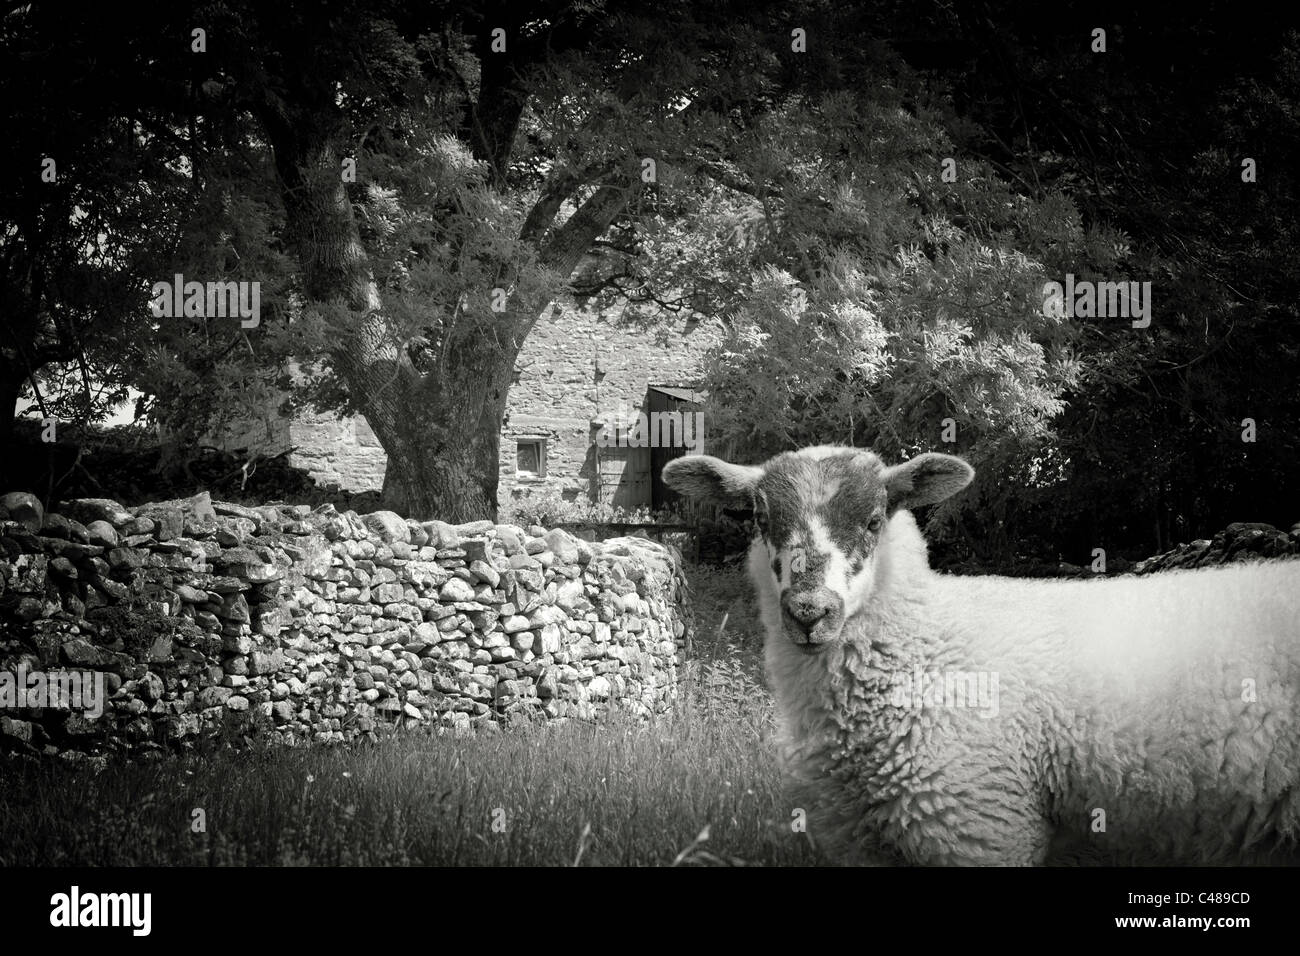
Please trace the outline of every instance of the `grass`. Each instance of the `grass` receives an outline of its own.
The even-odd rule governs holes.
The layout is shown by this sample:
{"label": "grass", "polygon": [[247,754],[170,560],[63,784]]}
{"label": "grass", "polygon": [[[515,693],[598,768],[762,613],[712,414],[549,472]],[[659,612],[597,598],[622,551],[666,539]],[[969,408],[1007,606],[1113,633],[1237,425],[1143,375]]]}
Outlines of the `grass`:
{"label": "grass", "polygon": [[596,724],[525,724],[503,732],[441,737],[412,733],[369,744],[327,747],[226,749],[150,762],[114,762],[100,770],[62,761],[6,761],[0,768],[0,865],[496,865],[792,865],[818,862],[803,836],[790,831],[790,808],[783,803],[771,742],[771,703],[756,675],[755,641],[735,627],[751,604],[736,571],[692,570],[698,637],[674,716],[646,723],[614,715]]}

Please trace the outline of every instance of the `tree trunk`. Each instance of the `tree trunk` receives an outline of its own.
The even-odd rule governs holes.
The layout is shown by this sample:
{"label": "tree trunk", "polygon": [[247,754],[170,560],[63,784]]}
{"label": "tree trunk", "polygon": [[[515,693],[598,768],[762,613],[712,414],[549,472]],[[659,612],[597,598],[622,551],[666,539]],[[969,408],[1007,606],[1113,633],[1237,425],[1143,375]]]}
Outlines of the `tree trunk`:
{"label": "tree trunk", "polygon": [[[389,507],[411,517],[460,521],[497,517],[499,434],[515,360],[528,332],[548,303],[516,303],[511,311],[526,317],[492,335],[456,337],[454,328],[440,331],[451,338],[444,363],[435,370],[417,369],[388,325],[341,175],[327,108],[318,112],[290,117],[272,108],[264,116],[282,185],[288,235],[293,236],[308,298],[323,303],[341,303],[359,317],[357,327],[344,331],[332,353],[334,365],[388,456],[383,492]],[[626,206],[632,189],[606,186],[597,189],[539,248],[539,261],[567,280],[589,248]],[[532,220],[533,242],[544,232],[544,224]]]}
{"label": "tree trunk", "polygon": [[438,406],[437,414],[399,416],[395,421],[384,421],[375,429],[389,457],[384,484],[385,504],[400,513],[423,520],[436,517],[454,523],[483,519],[496,520],[498,507],[499,431],[510,375],[508,366],[477,375],[457,369],[458,388],[439,389],[453,394]]}
{"label": "tree trunk", "polygon": [[17,401],[19,397],[24,376],[8,362],[0,358],[0,449],[6,449],[0,464],[0,495],[16,489],[12,486],[15,479],[11,466]]}
{"label": "tree trunk", "polygon": [[502,341],[464,342],[450,354],[445,370],[418,372],[385,322],[379,295],[368,269],[352,209],[336,170],[335,153],[327,147],[309,151],[285,149],[280,163],[290,234],[298,237],[297,252],[309,297],[320,302],[341,302],[359,316],[358,326],[342,335],[333,353],[334,365],[388,455],[383,491],[387,506],[408,516],[460,521],[496,517],[499,431],[515,357],[526,329]]}

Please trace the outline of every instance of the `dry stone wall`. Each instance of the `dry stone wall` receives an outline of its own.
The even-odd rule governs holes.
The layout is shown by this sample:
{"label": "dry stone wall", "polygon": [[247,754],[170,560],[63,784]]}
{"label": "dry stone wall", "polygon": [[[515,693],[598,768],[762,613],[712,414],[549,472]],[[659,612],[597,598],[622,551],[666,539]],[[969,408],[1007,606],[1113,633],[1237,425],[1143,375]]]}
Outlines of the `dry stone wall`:
{"label": "dry stone wall", "polygon": [[1293,525],[1288,533],[1269,524],[1256,522],[1235,522],[1215,534],[1212,539],[1200,539],[1179,545],[1166,553],[1143,560],[1133,566],[1133,573],[1142,574],[1168,570],[1205,567],[1263,559],[1292,557],[1300,554],[1300,523]]}
{"label": "dry stone wall", "polygon": [[[561,531],[477,522],[457,526],[408,520],[388,511],[365,515],[290,504],[250,507],[211,501],[208,495],[128,509],[109,499],[76,499],[47,514],[34,496],[18,493],[0,498],[0,748],[32,753],[155,752],[212,737],[259,735],[281,742],[344,740],[397,728],[469,728],[519,717],[588,718],[614,707],[644,716],[671,708],[689,609],[678,557],[672,550],[638,537],[588,543]],[[61,674],[102,675],[107,702],[94,720],[66,699],[38,709],[11,698],[19,673],[57,683]]]}

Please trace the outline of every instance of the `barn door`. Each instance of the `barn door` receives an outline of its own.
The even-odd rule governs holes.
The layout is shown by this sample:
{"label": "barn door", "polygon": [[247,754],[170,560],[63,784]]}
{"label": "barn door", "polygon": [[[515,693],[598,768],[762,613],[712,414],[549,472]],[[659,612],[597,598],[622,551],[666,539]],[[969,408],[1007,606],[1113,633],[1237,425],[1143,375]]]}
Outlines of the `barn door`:
{"label": "barn door", "polygon": [[650,456],[648,448],[610,447],[600,449],[600,480],[602,501],[620,507],[633,508],[651,505]]}

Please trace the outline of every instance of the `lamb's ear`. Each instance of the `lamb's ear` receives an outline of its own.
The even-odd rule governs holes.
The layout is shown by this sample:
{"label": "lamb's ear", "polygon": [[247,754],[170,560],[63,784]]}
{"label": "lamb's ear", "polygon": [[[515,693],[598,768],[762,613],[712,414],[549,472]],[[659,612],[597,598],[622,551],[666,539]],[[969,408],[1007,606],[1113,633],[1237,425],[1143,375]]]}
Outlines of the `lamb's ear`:
{"label": "lamb's ear", "polygon": [[974,477],[974,469],[962,459],[941,453],[924,453],[898,466],[887,468],[884,476],[888,497],[888,509],[891,513],[902,508],[910,509],[944,500],[964,488]]}
{"label": "lamb's ear", "polygon": [[763,474],[762,467],[732,464],[708,455],[687,455],[672,460],[664,467],[662,475],[664,482],[672,489],[687,497],[730,508],[749,508],[752,502],[752,491]]}

